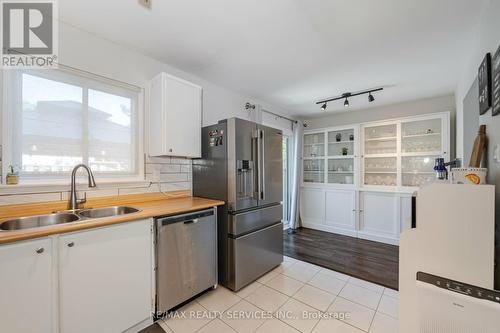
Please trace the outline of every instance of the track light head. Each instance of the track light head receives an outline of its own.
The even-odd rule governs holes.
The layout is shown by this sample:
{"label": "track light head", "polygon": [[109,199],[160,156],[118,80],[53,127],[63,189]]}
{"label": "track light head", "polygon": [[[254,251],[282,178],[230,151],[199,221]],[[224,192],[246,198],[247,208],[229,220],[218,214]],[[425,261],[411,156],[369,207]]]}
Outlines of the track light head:
{"label": "track light head", "polygon": [[322,110],[325,111],[327,107],[327,103],[325,102],[321,107]]}
{"label": "track light head", "polygon": [[349,104],[350,106],[347,96],[344,102],[344,105],[345,107],[349,107]]}
{"label": "track light head", "polygon": [[372,95],[370,91],[368,98],[368,100],[371,104],[371,102],[375,101],[375,99],[373,95]]}

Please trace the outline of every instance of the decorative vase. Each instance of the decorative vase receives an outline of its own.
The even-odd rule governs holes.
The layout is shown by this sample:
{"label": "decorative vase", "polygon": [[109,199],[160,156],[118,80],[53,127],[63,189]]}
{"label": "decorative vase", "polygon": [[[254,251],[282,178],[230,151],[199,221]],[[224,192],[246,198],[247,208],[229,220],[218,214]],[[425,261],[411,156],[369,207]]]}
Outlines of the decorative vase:
{"label": "decorative vase", "polygon": [[344,148],[346,147],[342,148],[342,155],[346,156],[347,154],[348,156],[348,148]]}
{"label": "decorative vase", "polygon": [[337,133],[339,134],[336,134],[336,141],[339,142],[342,140],[342,136],[341,133]]}

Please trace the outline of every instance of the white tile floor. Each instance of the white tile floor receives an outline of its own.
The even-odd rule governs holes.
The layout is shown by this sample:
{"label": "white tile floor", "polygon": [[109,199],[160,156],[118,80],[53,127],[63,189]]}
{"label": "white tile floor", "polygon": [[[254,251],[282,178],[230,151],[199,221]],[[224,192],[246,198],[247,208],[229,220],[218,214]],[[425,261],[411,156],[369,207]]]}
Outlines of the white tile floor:
{"label": "white tile floor", "polygon": [[209,291],[177,311],[172,318],[165,319],[160,325],[167,333],[190,333],[194,332],[215,333],[233,332],[246,333],[254,332],[265,333],[287,332],[340,333],[398,333],[398,314],[399,296],[398,292],[375,284],[290,258],[286,257],[282,265],[245,288],[235,293],[221,286],[215,290]]}

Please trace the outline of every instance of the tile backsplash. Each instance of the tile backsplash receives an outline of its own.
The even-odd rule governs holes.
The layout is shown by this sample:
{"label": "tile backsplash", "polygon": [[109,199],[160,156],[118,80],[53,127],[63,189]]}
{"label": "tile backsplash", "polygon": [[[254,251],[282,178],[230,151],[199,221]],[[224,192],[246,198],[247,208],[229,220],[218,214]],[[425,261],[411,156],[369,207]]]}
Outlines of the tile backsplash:
{"label": "tile backsplash", "polygon": [[[78,196],[83,198],[84,192],[88,198],[93,197],[116,196],[121,195],[147,193],[160,191],[165,192],[184,190],[191,190],[192,186],[192,166],[191,159],[172,157],[148,157],[145,162],[145,182],[137,185],[133,184],[119,185],[107,184],[100,186],[97,179],[97,188],[93,189],[83,189],[78,191]],[[0,205],[50,201],[67,200],[69,196],[69,185],[67,190],[63,190],[59,187],[52,190],[48,186],[38,193],[31,190],[29,194],[0,194]],[[2,175],[2,171],[0,166],[0,175]]]}

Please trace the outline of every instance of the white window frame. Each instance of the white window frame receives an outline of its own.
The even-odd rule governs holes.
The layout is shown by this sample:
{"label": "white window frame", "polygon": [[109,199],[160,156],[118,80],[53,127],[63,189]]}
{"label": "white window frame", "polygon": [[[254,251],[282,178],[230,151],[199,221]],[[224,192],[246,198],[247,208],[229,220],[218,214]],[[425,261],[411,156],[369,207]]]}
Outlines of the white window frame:
{"label": "white window frame", "polygon": [[[133,85],[84,71],[60,65],[57,70],[11,70],[3,71],[3,99],[1,116],[2,140],[2,177],[1,184],[5,184],[5,177],[13,155],[12,128],[14,109],[13,103],[20,98],[16,93],[21,91],[13,86],[25,73],[78,86],[84,89],[93,89],[126,97],[134,95],[136,113],[132,112],[132,129],[135,140],[136,164],[134,173],[129,175],[95,174],[96,181],[100,183],[117,183],[140,182],[145,180],[144,153],[144,88]],[[70,176],[64,175],[41,175],[30,177],[21,177],[19,186],[26,185],[54,185],[67,184]],[[87,93],[83,95],[84,108],[86,105]],[[125,92],[129,92],[129,96]]]}

